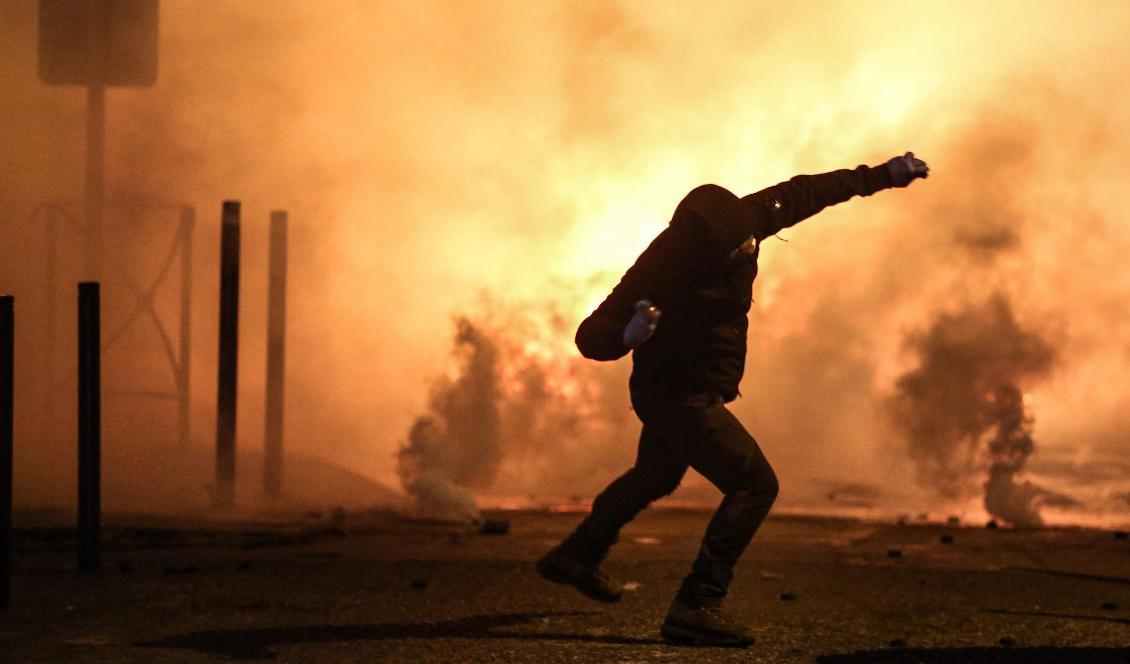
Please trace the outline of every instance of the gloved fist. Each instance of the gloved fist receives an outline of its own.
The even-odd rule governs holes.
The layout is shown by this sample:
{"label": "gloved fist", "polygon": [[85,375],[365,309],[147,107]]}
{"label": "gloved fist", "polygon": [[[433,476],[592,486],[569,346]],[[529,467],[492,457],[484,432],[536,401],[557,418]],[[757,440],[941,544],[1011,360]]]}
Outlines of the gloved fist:
{"label": "gloved fist", "polygon": [[660,310],[649,300],[644,299],[637,302],[635,306],[635,313],[626,326],[623,335],[623,341],[626,348],[636,349],[648,339],[654,332],[661,314]]}
{"label": "gloved fist", "polygon": [[925,162],[915,157],[912,152],[908,152],[904,155],[895,157],[887,161],[886,164],[894,186],[899,187],[906,187],[916,178],[924,178],[928,176],[929,169]]}

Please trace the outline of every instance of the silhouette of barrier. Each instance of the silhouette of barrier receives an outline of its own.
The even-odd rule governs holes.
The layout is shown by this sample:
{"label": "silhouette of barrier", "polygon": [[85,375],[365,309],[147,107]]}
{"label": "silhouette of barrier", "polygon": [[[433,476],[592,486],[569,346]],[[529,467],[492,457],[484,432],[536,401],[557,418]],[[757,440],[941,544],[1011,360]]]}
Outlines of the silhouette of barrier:
{"label": "silhouette of barrier", "polygon": [[287,233],[288,217],[285,211],[271,211],[269,236],[267,362],[264,444],[264,492],[268,497],[276,498],[281,494],[282,486],[285,363],[287,259]]}
{"label": "silhouette of barrier", "polygon": [[217,403],[216,461],[216,483],[214,501],[217,508],[231,508],[234,504],[234,488],[236,469],[236,438],[239,291],[240,273],[240,202],[235,200],[223,201],[222,213],[219,341]]}
{"label": "silhouette of barrier", "polygon": [[0,608],[10,605],[11,576],[13,459],[14,341],[14,298],[10,296],[0,296]]}
{"label": "silhouette of barrier", "polygon": [[78,532],[78,566],[80,570],[91,571],[98,568],[100,560],[100,526],[101,488],[100,484],[101,424],[100,288],[97,282],[79,283],[79,336],[78,363],[79,367],[78,406],[79,427],[78,440]]}

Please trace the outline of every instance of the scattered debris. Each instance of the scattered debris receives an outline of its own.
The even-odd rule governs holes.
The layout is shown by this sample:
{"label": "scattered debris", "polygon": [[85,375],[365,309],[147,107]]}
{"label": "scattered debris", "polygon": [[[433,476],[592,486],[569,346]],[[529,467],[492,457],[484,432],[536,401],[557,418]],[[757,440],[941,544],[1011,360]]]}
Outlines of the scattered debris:
{"label": "scattered debris", "polygon": [[509,533],[510,527],[510,523],[509,519],[499,518],[487,518],[482,521],[479,530],[480,533],[488,535],[505,535]]}
{"label": "scattered debris", "polygon": [[940,543],[946,544],[950,544],[954,543],[954,538],[952,534],[942,534],[939,538]]}
{"label": "scattered debris", "polygon": [[782,601],[794,601],[797,599],[797,595],[794,593],[786,591],[780,593],[779,598]]}
{"label": "scattered debris", "polygon": [[887,551],[887,557],[892,558],[902,558],[902,549],[892,548]]}
{"label": "scattered debris", "polygon": [[420,590],[428,588],[428,582],[426,579],[418,578],[411,581],[411,588],[416,590]]}

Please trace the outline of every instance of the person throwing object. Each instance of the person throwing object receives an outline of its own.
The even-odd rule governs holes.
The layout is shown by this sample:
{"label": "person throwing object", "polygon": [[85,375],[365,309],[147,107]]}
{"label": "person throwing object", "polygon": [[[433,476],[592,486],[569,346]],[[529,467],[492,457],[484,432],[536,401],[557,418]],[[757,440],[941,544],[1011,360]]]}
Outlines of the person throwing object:
{"label": "person throwing object", "polygon": [[582,355],[593,360],[614,361],[633,351],[630,393],[633,408],[643,424],[635,464],[595,498],[591,511],[574,532],[537,562],[537,572],[550,581],[570,585],[594,600],[614,603],[621,597],[622,586],[603,572],[601,565],[623,526],[653,501],[674,491],[690,466],[719,488],[724,496],[707,527],[697,557],[676,594],[660,630],[664,639],[687,644],[743,647],[754,643],[752,632],[721,609],[736,564],[778,495],[778,480],[756,441],[724,405],[735,399],[744,370],[749,310],[761,241],[832,205],[892,187],[904,187],[928,174],[927,164],[908,152],[875,167],[862,166],[815,175],[800,175],[758,192],[740,198],[718,185],[695,187],[676,207],[670,223],[645,249],[611,293],[579,327],[575,340]]}

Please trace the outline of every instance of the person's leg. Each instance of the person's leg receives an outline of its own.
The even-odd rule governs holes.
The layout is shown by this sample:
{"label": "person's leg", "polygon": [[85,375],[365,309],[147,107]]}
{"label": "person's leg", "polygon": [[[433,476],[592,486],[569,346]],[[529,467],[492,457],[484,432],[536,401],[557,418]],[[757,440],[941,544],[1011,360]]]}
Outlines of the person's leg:
{"label": "person's leg", "polygon": [[756,443],[716,396],[703,393],[655,408],[636,408],[648,429],[666,449],[670,449],[721,489],[725,496],[708,527],[698,557],[671,605],[660,631],[665,638],[682,643],[721,646],[746,646],[754,642],[754,636],[747,628],[731,618],[720,606],[732,578],[733,567],[772,505],[777,493],[776,477]]}
{"label": "person's leg", "polygon": [[775,474],[755,440],[722,403],[716,403],[691,414],[683,420],[684,429],[677,439],[682,441],[684,454],[689,464],[719,488],[725,495],[708,526],[690,575],[685,578],[677,597],[684,604],[702,607],[719,606],[726,593],[732,579],[734,567],[769,511],[778,494],[778,482]]}
{"label": "person's leg", "polygon": [[595,498],[590,514],[561,545],[561,550],[571,557],[593,567],[599,565],[618,538],[620,529],[653,501],[671,493],[678,487],[688,467],[678,451],[672,449],[663,437],[658,435],[645,423],[641,434],[635,465],[611,483]]}
{"label": "person's leg", "polygon": [[602,572],[601,562],[617,539],[620,529],[655,499],[670,493],[677,487],[687,468],[677,453],[668,449],[662,439],[653,435],[645,424],[640,441],[635,465],[609,485],[594,501],[591,512],[570,536],[536,563],[536,568],[542,577],[552,582],[570,585],[589,598],[604,602],[615,602],[621,598],[622,586]]}

